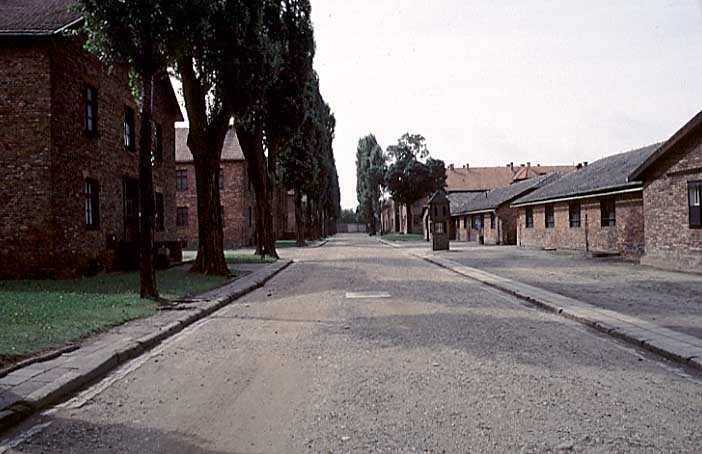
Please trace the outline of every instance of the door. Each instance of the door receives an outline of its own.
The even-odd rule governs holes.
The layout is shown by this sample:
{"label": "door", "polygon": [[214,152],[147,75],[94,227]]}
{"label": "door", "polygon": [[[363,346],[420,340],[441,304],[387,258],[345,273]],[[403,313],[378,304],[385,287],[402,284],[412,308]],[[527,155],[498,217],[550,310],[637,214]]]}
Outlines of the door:
{"label": "door", "polygon": [[138,180],[133,178],[123,178],[123,197],[124,219],[124,239],[125,243],[138,243],[139,235],[139,189]]}

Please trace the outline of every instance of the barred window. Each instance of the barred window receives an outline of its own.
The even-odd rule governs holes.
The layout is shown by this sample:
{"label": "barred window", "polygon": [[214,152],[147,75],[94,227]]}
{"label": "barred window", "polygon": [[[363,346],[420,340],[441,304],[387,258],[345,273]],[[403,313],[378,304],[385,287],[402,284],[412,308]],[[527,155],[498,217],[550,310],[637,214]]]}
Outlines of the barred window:
{"label": "barred window", "polygon": [[84,182],[85,216],[85,224],[88,229],[98,229],[100,224],[99,203],[99,185],[96,179],[86,179]]}
{"label": "barred window", "polygon": [[526,207],[525,211],[526,223],[526,228],[533,228],[534,226],[533,208],[531,207]]}
{"label": "barred window", "polygon": [[176,212],[176,226],[179,227],[184,227],[188,225],[189,223],[189,216],[188,207],[177,207]]}
{"label": "barred window", "polygon": [[97,120],[98,100],[97,89],[86,84],[85,93],[85,131],[90,135],[95,135],[97,132]]}
{"label": "barred window", "polygon": [[702,227],[702,209],[701,205],[702,197],[702,181],[688,182],[689,206],[689,227],[698,228]]}
{"label": "barred window", "polygon": [[553,228],[555,227],[555,223],[554,206],[550,204],[549,205],[545,205],[545,211],[544,209],[545,217],[545,227],[548,228]]}
{"label": "barred window", "polygon": [[184,191],[188,190],[188,170],[176,170],[176,191]]}
{"label": "barred window", "polygon": [[574,202],[569,204],[569,223],[571,228],[577,228],[581,227],[581,206],[579,202]]}
{"label": "barred window", "polygon": [[615,199],[611,197],[600,199],[601,221],[601,226],[603,227],[616,226],[616,214]]}

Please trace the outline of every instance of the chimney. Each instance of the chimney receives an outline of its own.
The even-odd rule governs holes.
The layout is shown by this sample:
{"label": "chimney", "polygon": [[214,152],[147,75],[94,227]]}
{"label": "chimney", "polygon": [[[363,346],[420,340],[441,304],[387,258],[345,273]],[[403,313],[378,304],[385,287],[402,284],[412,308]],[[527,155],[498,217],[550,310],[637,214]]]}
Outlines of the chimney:
{"label": "chimney", "polygon": [[540,163],[536,163],[538,164],[535,166],[540,167]]}
{"label": "chimney", "polygon": [[576,166],[576,170],[580,170],[583,166],[581,163],[578,163]]}
{"label": "chimney", "polygon": [[454,164],[449,164],[449,170],[452,171],[454,170]]}
{"label": "chimney", "polygon": [[523,164],[520,164],[520,167],[525,167],[525,164],[521,163]]}
{"label": "chimney", "polygon": [[588,161],[584,161],[583,163],[583,167],[587,167],[588,165]]}
{"label": "chimney", "polygon": [[469,163],[466,163],[465,166],[466,169],[469,169]]}
{"label": "chimney", "polygon": [[526,163],[527,167],[531,167],[531,163],[529,162]]}
{"label": "chimney", "polygon": [[514,176],[514,164],[513,162],[509,162],[511,163],[507,164],[507,167],[510,168],[511,171],[513,176]]}

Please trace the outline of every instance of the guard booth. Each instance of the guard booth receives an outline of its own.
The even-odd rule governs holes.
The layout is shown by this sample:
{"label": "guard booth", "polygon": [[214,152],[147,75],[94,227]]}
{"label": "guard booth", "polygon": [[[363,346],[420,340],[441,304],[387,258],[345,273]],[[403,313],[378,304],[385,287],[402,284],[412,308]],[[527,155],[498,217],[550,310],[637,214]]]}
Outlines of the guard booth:
{"label": "guard booth", "polygon": [[450,210],[450,204],[446,192],[442,191],[438,191],[430,198],[427,204],[427,210],[428,230],[431,238],[432,250],[449,250],[449,234]]}

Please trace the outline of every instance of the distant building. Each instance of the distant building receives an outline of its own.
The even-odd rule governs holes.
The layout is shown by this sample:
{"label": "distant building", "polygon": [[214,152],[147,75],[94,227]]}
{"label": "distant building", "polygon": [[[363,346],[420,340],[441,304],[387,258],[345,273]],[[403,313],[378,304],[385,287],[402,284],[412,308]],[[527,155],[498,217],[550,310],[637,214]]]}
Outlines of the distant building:
{"label": "distant building", "polygon": [[[225,248],[235,248],[255,245],[255,220],[256,198],[249,178],[247,165],[234,128],[230,128],[226,136],[222,152],[219,185],[223,216],[224,244]],[[176,128],[176,174],[174,187],[177,195],[176,222],[178,238],[186,242],[188,247],[198,247],[198,222],[195,171],[192,154],[187,145],[188,128]]]}
{"label": "distant building", "polygon": [[518,210],[510,206],[511,202],[558,179],[561,174],[553,173],[535,177],[517,182],[505,187],[500,187],[484,193],[454,193],[449,195],[453,228],[452,239],[466,241],[480,241],[486,244],[509,245],[517,243],[517,228]]}
{"label": "distant building", "polygon": [[[82,21],[71,0],[0,2],[0,166],[2,178],[0,217],[0,278],[69,277],[100,270],[132,267],[138,263],[139,208],[138,159],[140,111],[130,88],[128,67],[118,65],[110,69],[83,48]],[[174,122],[183,120],[169,77],[165,74],[158,78],[155,88],[153,168],[156,214],[155,247],[176,245],[175,204]]]}
{"label": "distant building", "polygon": [[644,182],[643,198],[645,242],[645,254],[642,258],[641,263],[655,266],[683,271],[702,272],[702,111],[693,118],[629,175],[631,180],[640,180]]}
{"label": "distant building", "polygon": [[406,206],[395,203],[392,199],[387,200],[384,205],[381,214],[381,224],[383,229],[383,233],[417,234],[424,235],[423,212],[427,203],[428,197],[425,197],[412,204],[409,214]]}
{"label": "distant building", "polygon": [[471,167],[467,164],[462,167],[448,166],[446,170],[447,178],[447,192],[483,192],[502,187],[507,187],[513,183],[552,173],[566,174],[576,170],[576,166],[561,165],[557,166],[550,166],[532,165],[528,163],[517,166],[512,163],[501,167]]}
{"label": "distant building", "polygon": [[517,230],[519,246],[538,248],[580,250],[596,253],[617,254],[632,258],[641,257],[644,247],[643,208],[643,184],[639,181],[628,180],[629,175],[652,155],[659,148],[658,144],[601,159],[540,188],[514,201],[511,206],[520,210]]}

